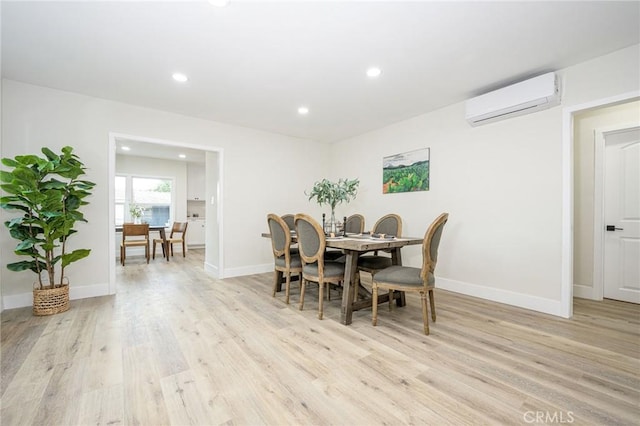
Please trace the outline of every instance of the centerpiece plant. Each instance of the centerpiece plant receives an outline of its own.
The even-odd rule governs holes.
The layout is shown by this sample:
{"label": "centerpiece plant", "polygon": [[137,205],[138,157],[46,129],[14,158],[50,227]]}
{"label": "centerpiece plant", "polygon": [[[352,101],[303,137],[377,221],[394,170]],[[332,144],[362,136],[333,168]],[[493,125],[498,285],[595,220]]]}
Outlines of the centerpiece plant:
{"label": "centerpiece plant", "polygon": [[68,299],[68,287],[64,269],[72,263],[87,257],[90,253],[90,249],[77,249],[68,251],[68,238],[77,232],[74,227],[77,222],[87,222],[80,208],[88,203],[85,199],[90,196],[94,183],[80,178],[85,172],[85,167],[71,147],[65,145],[59,155],[44,146],[41,150],[45,157],[34,155],[21,155],[14,158],[2,158],[2,164],[11,169],[0,171],[1,188],[7,195],[0,197],[0,205],[2,209],[19,211],[20,215],[4,222],[11,236],[19,241],[13,253],[29,259],[7,264],[8,269],[16,272],[30,270],[37,275],[37,285],[39,290],[53,289],[66,286]]}
{"label": "centerpiece plant", "polygon": [[331,216],[330,223],[332,232],[336,232],[337,223],[335,219],[335,207],[343,202],[347,203],[356,198],[359,184],[359,179],[352,179],[340,178],[337,182],[331,181],[327,179],[323,179],[315,183],[308,195],[310,200],[315,199],[317,203],[321,206],[325,204],[329,205],[331,209]]}
{"label": "centerpiece plant", "polygon": [[145,210],[145,208],[139,205],[135,204],[131,204],[130,208],[129,210],[131,215],[134,220],[134,223],[140,223],[141,219],[144,214]]}

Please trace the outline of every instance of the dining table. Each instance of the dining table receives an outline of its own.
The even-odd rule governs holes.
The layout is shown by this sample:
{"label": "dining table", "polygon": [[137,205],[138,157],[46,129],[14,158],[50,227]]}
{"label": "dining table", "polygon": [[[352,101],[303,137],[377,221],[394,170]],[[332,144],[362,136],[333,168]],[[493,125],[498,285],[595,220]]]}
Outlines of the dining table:
{"label": "dining table", "polygon": [[[163,258],[164,256],[168,262],[170,259],[169,244],[166,237],[166,229],[164,225],[149,225],[149,231],[158,231],[159,235],[163,242],[162,244],[163,250]],[[117,233],[118,232],[122,232],[124,226],[120,225],[116,225],[115,229]]]}
{"label": "dining table", "polygon": [[[423,244],[423,238],[411,237],[375,237],[369,234],[347,234],[346,236],[334,237],[326,237],[326,246],[342,250],[345,254],[345,276],[343,287],[341,310],[341,322],[346,325],[351,324],[354,311],[373,306],[371,293],[362,286],[355,286],[358,270],[358,259],[362,254],[373,251],[386,251],[390,252],[393,265],[402,265],[401,248],[405,246]],[[397,306],[402,306],[406,304],[404,292],[394,292]],[[379,295],[378,302],[383,303],[389,301],[389,294]]]}
{"label": "dining table", "polygon": [[[363,254],[374,251],[386,251],[390,253],[393,265],[402,265],[401,247],[423,244],[424,239],[420,237],[377,237],[371,234],[348,234],[335,237],[325,237],[326,247],[343,250],[345,257],[345,272],[342,295],[341,308],[341,324],[348,325],[352,323],[353,312],[362,309],[372,307],[372,297],[370,292],[364,287],[356,285],[358,270],[358,259]],[[394,295],[398,307],[406,304],[404,292],[396,291]],[[383,303],[389,301],[389,295],[385,294],[378,297],[378,303]],[[263,237],[271,238],[269,233],[262,233]],[[297,240],[294,232],[292,232],[292,241]]]}

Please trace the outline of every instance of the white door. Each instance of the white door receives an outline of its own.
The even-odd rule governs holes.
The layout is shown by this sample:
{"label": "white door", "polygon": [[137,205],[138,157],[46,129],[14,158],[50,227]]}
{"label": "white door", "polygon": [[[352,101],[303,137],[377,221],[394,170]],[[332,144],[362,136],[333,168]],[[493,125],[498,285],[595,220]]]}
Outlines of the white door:
{"label": "white door", "polygon": [[605,134],[605,160],[604,207],[605,230],[604,241],[604,297],[629,302],[640,303],[640,127]]}

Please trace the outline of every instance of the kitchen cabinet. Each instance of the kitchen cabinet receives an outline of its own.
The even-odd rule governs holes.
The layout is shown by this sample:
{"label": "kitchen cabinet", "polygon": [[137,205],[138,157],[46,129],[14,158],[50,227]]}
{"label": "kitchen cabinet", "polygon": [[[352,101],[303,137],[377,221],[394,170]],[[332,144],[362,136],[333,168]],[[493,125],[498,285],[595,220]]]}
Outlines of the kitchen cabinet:
{"label": "kitchen cabinet", "polygon": [[204,201],[206,196],[206,181],[205,166],[200,164],[192,163],[188,163],[187,168],[187,200],[199,200]]}
{"label": "kitchen cabinet", "polygon": [[186,236],[186,240],[187,246],[192,247],[204,246],[206,241],[206,219],[189,219],[188,223],[189,223],[187,230]]}

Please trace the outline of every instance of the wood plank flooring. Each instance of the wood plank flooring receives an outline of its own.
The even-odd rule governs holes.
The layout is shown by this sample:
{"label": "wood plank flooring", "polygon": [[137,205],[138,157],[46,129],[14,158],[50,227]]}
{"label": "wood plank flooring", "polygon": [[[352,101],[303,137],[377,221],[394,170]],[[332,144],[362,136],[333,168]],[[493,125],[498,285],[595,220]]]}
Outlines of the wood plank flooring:
{"label": "wood plank flooring", "polygon": [[567,320],[436,289],[437,322],[431,324],[431,336],[422,335],[420,300],[408,294],[406,307],[389,312],[385,304],[380,306],[378,327],[371,327],[371,309],[355,312],[352,326],[340,325],[340,299],[337,290],[325,305],[325,320],[317,320],[317,286],[308,286],[304,311],[297,310],[298,284],[292,284],[291,306],[284,303],[284,293],[271,298],[272,273],[214,281],[203,272],[203,251],[193,249],[184,260],[178,255],[169,262],[156,259],[148,265],[141,259],[130,258],[124,268],[118,266],[118,295],[73,301],[71,311],[51,317],[33,317],[29,308],[3,311],[1,327],[0,424],[7,425],[458,425],[538,424],[635,425],[640,423],[640,306],[620,302],[575,300],[574,318]]}

